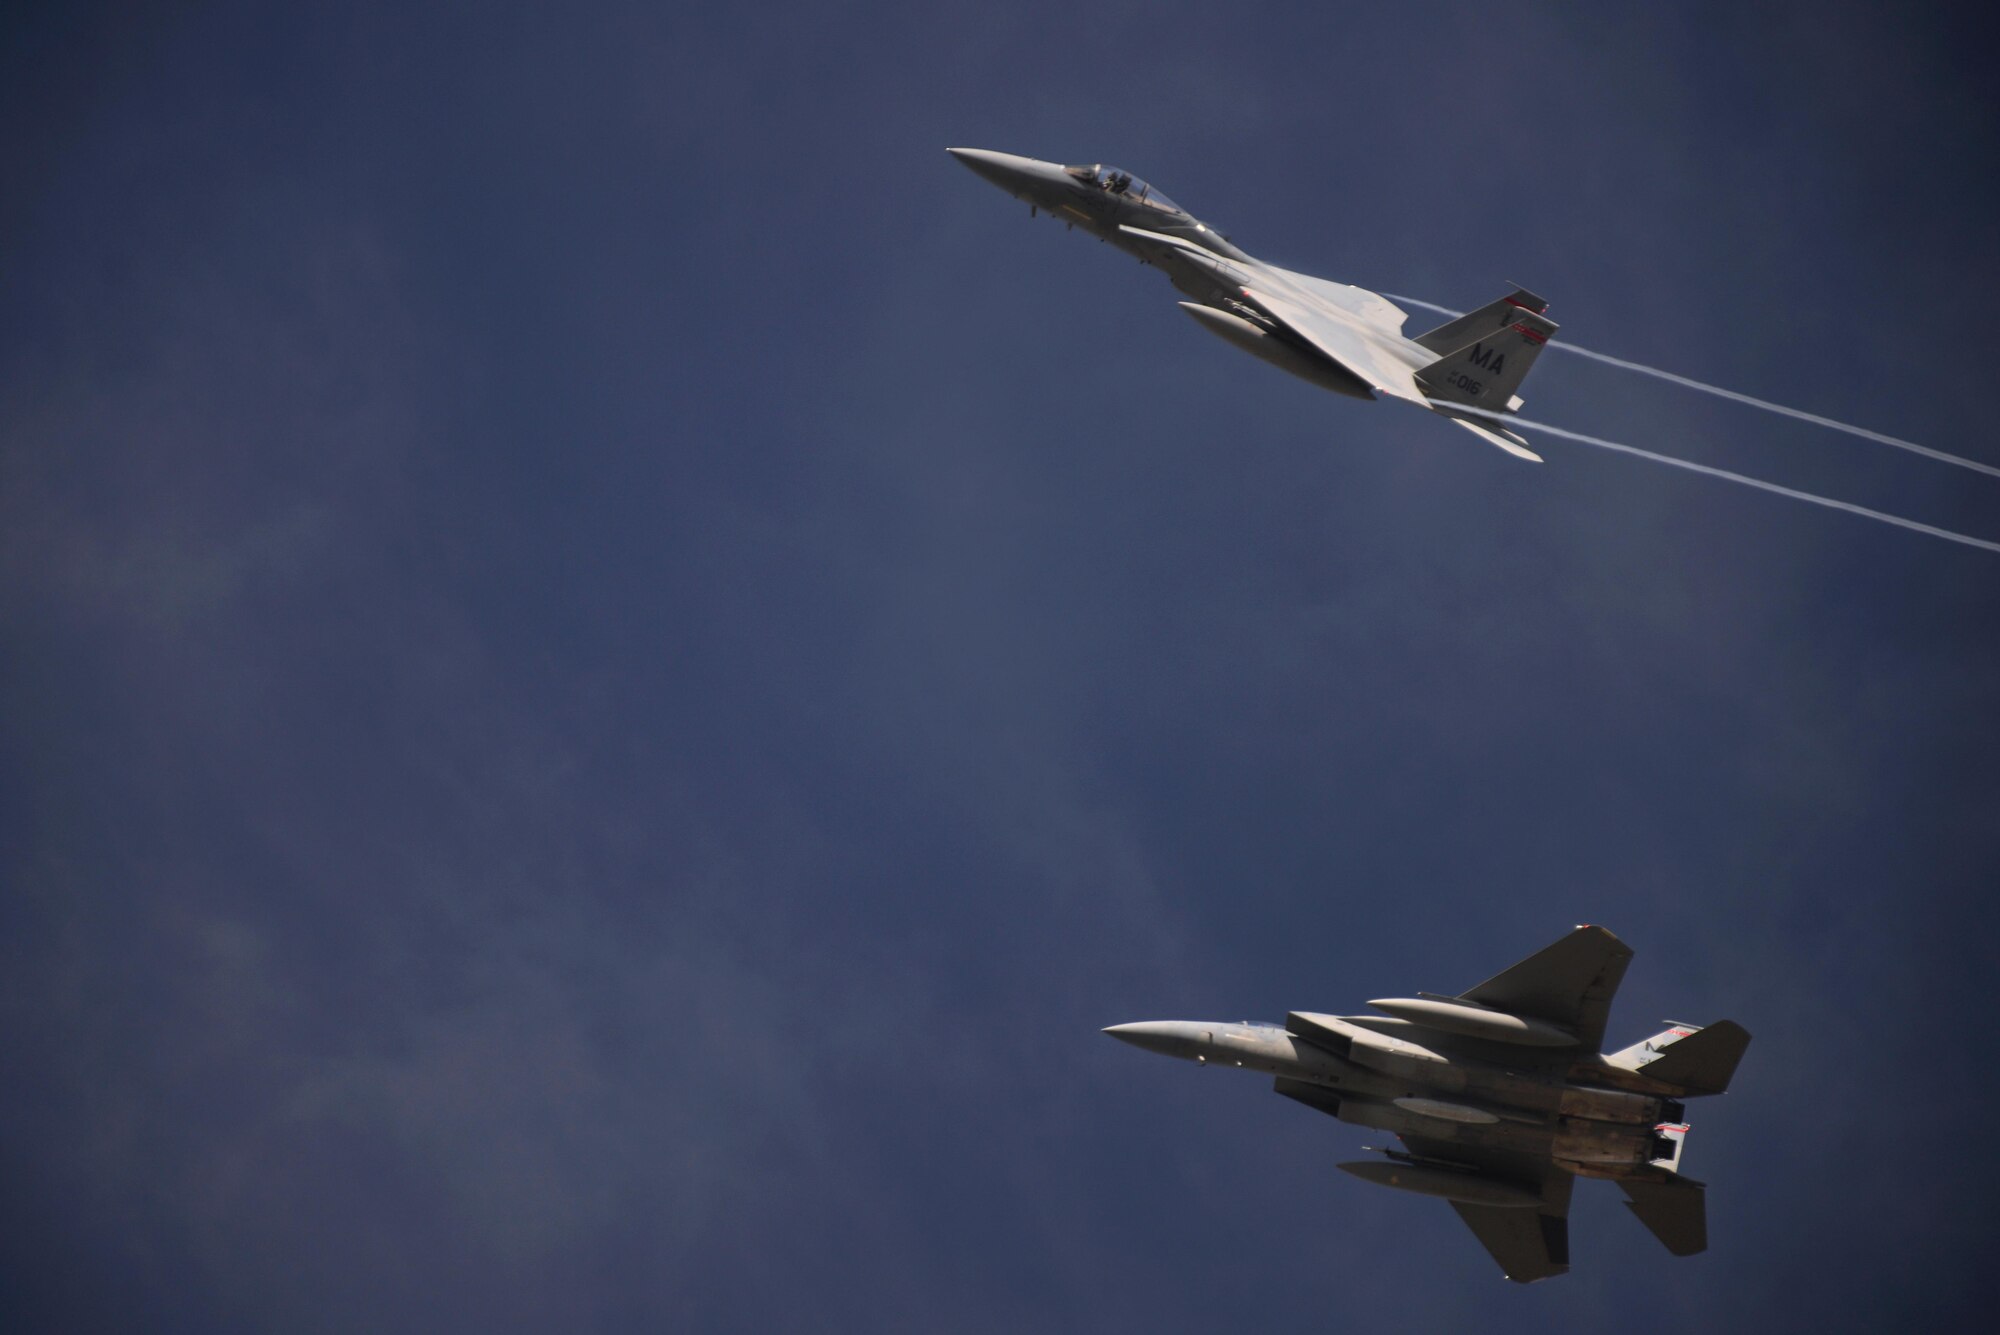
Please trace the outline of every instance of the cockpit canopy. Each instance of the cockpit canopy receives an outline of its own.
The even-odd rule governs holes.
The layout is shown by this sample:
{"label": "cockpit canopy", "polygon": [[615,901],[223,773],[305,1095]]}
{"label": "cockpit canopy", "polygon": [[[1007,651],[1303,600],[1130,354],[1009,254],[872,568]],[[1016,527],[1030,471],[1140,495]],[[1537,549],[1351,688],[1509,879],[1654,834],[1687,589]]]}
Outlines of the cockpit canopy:
{"label": "cockpit canopy", "polygon": [[1088,164],[1065,167],[1066,172],[1079,181],[1125,200],[1169,213],[1184,214],[1183,209],[1143,180],[1108,164]]}

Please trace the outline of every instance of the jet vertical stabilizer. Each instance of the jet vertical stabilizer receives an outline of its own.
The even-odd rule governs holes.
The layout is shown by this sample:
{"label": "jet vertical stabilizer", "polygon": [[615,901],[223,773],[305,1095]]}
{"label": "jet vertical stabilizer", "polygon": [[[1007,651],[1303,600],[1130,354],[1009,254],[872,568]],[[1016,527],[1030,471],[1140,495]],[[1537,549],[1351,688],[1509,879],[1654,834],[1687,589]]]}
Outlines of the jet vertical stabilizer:
{"label": "jet vertical stabilizer", "polygon": [[1637,1070],[1654,1061],[1671,1045],[1699,1031],[1703,1026],[1684,1022],[1666,1021],[1668,1028],[1615,1053],[1606,1054],[1606,1059],[1610,1064],[1632,1070]]}
{"label": "jet vertical stabilizer", "polygon": [[1538,355],[1558,326],[1546,317],[1524,309],[1514,310],[1514,320],[1496,332],[1484,333],[1415,373],[1418,384],[1432,399],[1497,412],[1512,411],[1517,390]]}
{"label": "jet vertical stabilizer", "polygon": [[1676,1087],[1687,1096],[1715,1095],[1725,1092],[1736,1068],[1751,1039],[1747,1030],[1732,1021],[1724,1020],[1680,1037],[1651,1060],[1637,1067],[1646,1078]]}
{"label": "jet vertical stabilizer", "polygon": [[1414,343],[1440,356],[1454,351],[1483,336],[1494,334],[1505,328],[1522,311],[1542,316],[1549,309],[1549,302],[1526,289],[1517,288],[1512,294],[1452,320],[1412,339]]}

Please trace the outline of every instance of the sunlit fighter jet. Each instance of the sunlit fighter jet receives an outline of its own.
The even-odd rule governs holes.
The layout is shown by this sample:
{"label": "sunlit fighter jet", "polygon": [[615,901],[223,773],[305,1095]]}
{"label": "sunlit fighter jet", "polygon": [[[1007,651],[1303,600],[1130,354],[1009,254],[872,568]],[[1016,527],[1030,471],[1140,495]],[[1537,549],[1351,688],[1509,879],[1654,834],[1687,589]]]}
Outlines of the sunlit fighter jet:
{"label": "sunlit fighter jet", "polygon": [[1618,1181],[1638,1219],[1676,1256],[1706,1249],[1705,1187],[1678,1171],[1687,1131],[1682,1100],[1724,1092],[1751,1036],[1730,1020],[1703,1027],[1679,1024],[1615,1054],[1599,1054],[1607,1012],[1633,952],[1606,929],[1583,925],[1547,948],[1458,996],[1427,994],[1367,1002],[1381,1017],[1291,1012],[1283,1026],[1253,1022],[1144,1022],[1113,1026],[1103,1031],[1136,1046],[1202,1063],[1274,1074],[1276,1092],[1350,1123],[1396,1134],[1405,1148],[1338,1167],[1367,1181],[1449,1201],[1511,1280],[1529,1282],[1568,1271],[1567,1214],[1575,1176]]}
{"label": "sunlit fighter jet", "polygon": [[1411,339],[1402,333],[1406,313],[1374,292],[1281,269],[1254,259],[1145,182],[1106,164],[1069,166],[994,151],[953,147],[947,151],[986,180],[1074,227],[1080,227],[1160,268],[1190,300],[1180,306],[1203,327],[1267,362],[1335,392],[1366,399],[1387,396],[1430,408],[1516,456],[1540,462],[1522,437],[1481,413],[1513,413],[1523,403],[1515,392],[1557,325],[1544,316],[1548,303],[1524,289]]}

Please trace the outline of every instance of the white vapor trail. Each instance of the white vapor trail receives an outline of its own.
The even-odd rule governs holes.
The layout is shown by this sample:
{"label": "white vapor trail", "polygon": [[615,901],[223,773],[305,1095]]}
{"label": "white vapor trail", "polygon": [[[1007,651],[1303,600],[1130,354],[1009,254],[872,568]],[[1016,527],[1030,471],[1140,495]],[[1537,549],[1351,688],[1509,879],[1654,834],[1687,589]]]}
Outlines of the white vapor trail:
{"label": "white vapor trail", "polygon": [[1966,535],[1864,507],[1710,466],[1545,424],[1525,421],[1518,418],[1466,408],[1462,405],[1446,405],[1456,412],[1468,413],[1505,422],[1512,427],[1537,431],[1721,479],[1969,546],[2000,553],[2000,543]]}
{"label": "white vapor trail", "polygon": [[[1549,347],[1657,378],[1702,392],[1915,453],[1936,460],[2000,478],[2000,467],[1958,456],[1906,440],[1703,382],[1684,376],[1561,341],[1551,341]],[[1422,308],[1455,318],[1463,313],[1410,297],[1384,293],[1390,300]]]}

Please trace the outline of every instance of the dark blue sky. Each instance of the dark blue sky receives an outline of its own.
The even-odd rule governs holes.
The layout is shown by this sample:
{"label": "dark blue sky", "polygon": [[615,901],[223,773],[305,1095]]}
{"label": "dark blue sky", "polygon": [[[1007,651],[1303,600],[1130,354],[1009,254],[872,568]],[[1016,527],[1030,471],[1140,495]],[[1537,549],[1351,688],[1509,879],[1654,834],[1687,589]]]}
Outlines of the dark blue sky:
{"label": "dark blue sky", "polygon": [[[0,1122],[0,1323],[12,1330],[967,1330],[1922,1328],[1973,1300],[2000,1182],[1987,1037],[2000,864],[2000,557],[1547,438],[1532,468],[1424,414],[1330,397],[1234,352],[1179,315],[1161,276],[1019,208],[944,156],[947,143],[1126,166],[1273,262],[1462,307],[1529,284],[1574,341],[1994,463],[1993,81],[1974,25],[1882,7],[1318,6],[680,6],[342,5],[321,12],[202,4],[14,13],[0,32],[0,1014],[8,1042]],[[1675,1262],[1595,1183],[1577,1191],[1574,1275],[1510,1287],[1447,1209],[1336,1172],[1370,1136],[1272,1096],[1263,1082],[1170,1065],[1100,1037],[1109,1022],[1355,1009],[1367,996],[1462,989],[1582,921],[1609,925],[1637,950],[1609,1037],[1730,1015],[1757,1035],[1733,1092],[1695,1108],[1685,1168],[1710,1183],[1712,1251]],[[1530,416],[2000,539],[2000,482],[1553,354],[1526,385]]]}

